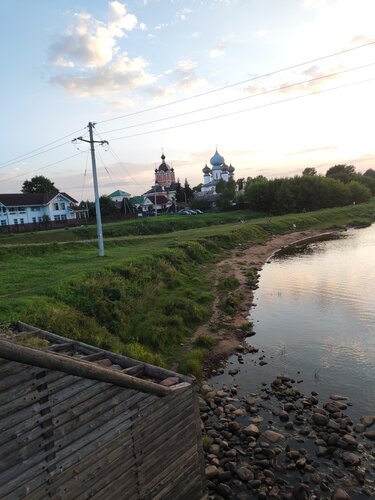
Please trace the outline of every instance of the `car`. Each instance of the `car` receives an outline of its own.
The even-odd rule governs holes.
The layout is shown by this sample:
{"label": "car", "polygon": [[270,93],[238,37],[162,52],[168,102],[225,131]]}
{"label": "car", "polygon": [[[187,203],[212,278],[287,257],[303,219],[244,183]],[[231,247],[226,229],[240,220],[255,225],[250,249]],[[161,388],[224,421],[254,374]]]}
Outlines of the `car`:
{"label": "car", "polygon": [[195,209],[196,214],[203,214],[204,212],[203,211],[199,209]]}
{"label": "car", "polygon": [[176,213],[179,215],[192,215],[189,210],[181,210]]}

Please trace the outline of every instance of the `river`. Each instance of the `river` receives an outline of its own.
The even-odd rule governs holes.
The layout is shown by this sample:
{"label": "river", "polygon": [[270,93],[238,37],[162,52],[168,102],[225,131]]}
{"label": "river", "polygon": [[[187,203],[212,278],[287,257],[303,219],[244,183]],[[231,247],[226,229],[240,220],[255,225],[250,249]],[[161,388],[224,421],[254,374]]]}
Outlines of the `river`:
{"label": "river", "polygon": [[[351,404],[350,415],[356,419],[363,415],[375,413],[375,225],[367,228],[347,230],[339,239],[310,243],[278,254],[262,269],[258,289],[254,295],[254,306],[251,310],[249,318],[254,324],[256,335],[247,341],[260,350],[257,354],[244,355],[244,364],[238,365],[237,356],[232,356],[224,373],[211,379],[210,383],[215,386],[238,384],[240,395],[259,391],[263,383],[270,383],[278,373],[285,373],[295,379],[300,390],[305,393],[316,391],[323,400],[333,393],[347,396]],[[228,375],[228,370],[238,367],[239,372],[234,378]],[[258,359],[264,355],[266,364],[261,366]]]}

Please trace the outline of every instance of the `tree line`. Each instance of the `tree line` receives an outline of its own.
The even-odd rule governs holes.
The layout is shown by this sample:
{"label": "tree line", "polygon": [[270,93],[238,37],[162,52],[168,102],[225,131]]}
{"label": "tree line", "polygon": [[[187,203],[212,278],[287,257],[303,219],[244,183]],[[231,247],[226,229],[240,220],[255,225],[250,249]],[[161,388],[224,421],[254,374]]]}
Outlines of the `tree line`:
{"label": "tree line", "polygon": [[375,194],[375,171],[371,168],[363,174],[357,173],[353,165],[340,164],[332,167],[327,171],[325,176],[317,175],[315,168],[307,168],[303,171],[303,175],[290,178],[277,178],[269,180],[263,176],[248,178],[243,192],[237,194],[237,205],[272,214],[279,215],[294,212],[309,211],[342,206],[366,202]]}

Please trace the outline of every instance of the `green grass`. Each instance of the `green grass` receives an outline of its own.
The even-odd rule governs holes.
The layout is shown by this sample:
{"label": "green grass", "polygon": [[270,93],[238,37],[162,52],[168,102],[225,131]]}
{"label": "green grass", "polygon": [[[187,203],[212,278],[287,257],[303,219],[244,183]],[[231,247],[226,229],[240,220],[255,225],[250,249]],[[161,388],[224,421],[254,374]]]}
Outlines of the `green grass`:
{"label": "green grass", "polygon": [[[95,227],[0,236],[0,323],[5,324],[20,320],[51,331],[149,362],[167,366],[181,357],[182,345],[198,326],[211,316],[212,284],[208,277],[213,266],[238,244],[257,244],[266,242],[272,235],[290,232],[294,223],[298,229],[340,227],[349,223],[364,224],[375,220],[375,198],[370,203],[351,207],[269,218],[256,216],[253,212],[240,212],[246,223],[238,224],[239,213],[214,214],[192,217],[161,217],[157,220],[121,222],[105,226],[106,257],[98,258],[95,237]],[[181,370],[195,374],[200,374],[207,345],[198,344],[181,363]],[[223,293],[235,295],[235,279],[230,278],[222,281]],[[235,302],[241,302],[241,297],[235,296]],[[254,273],[249,270],[249,282]],[[130,234],[142,230],[144,234]]]}

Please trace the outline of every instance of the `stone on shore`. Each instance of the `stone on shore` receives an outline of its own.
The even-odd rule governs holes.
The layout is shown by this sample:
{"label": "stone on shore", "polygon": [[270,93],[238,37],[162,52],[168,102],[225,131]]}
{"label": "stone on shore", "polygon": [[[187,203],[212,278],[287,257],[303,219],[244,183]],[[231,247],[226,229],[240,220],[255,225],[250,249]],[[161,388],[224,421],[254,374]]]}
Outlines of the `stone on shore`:
{"label": "stone on shore", "polygon": [[350,500],[351,498],[349,494],[342,488],[341,487],[337,487],[334,491],[331,496],[331,500]]}
{"label": "stone on shore", "polygon": [[278,442],[285,439],[285,436],[282,434],[278,432],[268,429],[263,432],[262,431],[261,438],[262,438],[272,443]]}

